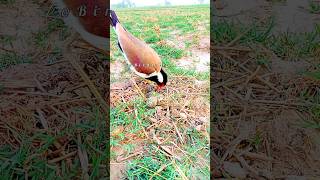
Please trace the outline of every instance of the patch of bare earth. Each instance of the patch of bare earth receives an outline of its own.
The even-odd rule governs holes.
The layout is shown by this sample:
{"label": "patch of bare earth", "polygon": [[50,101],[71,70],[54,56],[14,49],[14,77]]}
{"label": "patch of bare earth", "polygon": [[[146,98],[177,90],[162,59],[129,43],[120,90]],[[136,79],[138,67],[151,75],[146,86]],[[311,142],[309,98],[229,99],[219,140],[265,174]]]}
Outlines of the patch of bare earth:
{"label": "patch of bare earth", "polygon": [[[179,31],[175,31],[170,34],[173,36],[174,41],[166,40],[165,43],[170,46],[174,47],[178,49],[184,49],[186,55],[175,61],[176,65],[179,67],[190,70],[194,70],[197,72],[209,72],[210,60],[210,38],[211,37],[207,36],[192,35],[180,36],[175,33],[179,33]],[[185,42],[187,42],[191,43],[190,47],[187,47]]]}
{"label": "patch of bare earth", "polygon": [[45,21],[44,14],[42,10],[40,10],[40,6],[34,3],[29,3],[31,2],[24,0],[20,0],[22,1],[17,1],[10,5],[6,5],[0,4],[0,12],[1,16],[0,27],[0,36],[8,36],[13,37],[11,44],[2,45],[2,48],[11,51],[13,51],[19,54],[32,54],[36,53],[37,48],[35,46],[33,38],[33,34],[37,33],[37,32],[45,27]]}
{"label": "patch of bare earth", "polygon": [[226,19],[247,24],[257,21],[265,22],[269,18],[273,16],[275,17],[275,25],[274,33],[279,33],[288,31],[293,32],[310,32],[314,30],[316,24],[320,19],[319,15],[317,14],[310,13],[309,0],[287,0],[283,1],[251,0],[234,1],[230,0],[217,0],[213,3],[215,7],[214,17],[213,20],[218,21],[222,19]]}

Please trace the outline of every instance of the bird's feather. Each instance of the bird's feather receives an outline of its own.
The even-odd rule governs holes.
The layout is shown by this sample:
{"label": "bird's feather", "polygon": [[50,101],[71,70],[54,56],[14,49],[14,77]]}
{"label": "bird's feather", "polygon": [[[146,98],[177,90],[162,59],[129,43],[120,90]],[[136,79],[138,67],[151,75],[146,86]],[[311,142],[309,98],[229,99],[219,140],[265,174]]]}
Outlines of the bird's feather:
{"label": "bird's feather", "polygon": [[[73,28],[88,42],[92,45],[102,50],[109,50],[109,41],[110,35],[108,26],[109,22],[109,18],[105,15],[104,11],[107,11],[108,3],[104,0],[54,0],[54,3],[60,11],[60,13],[65,10],[71,10],[68,16],[62,17],[65,23],[69,26]],[[86,7],[86,14],[80,17],[80,10],[78,9],[84,6]],[[100,10],[95,17],[93,14],[94,10],[94,5],[99,6]]]}
{"label": "bird's feather", "polygon": [[118,36],[118,40],[121,48],[127,59],[137,72],[143,73],[147,75],[149,75],[156,72],[160,72],[161,68],[161,62],[160,58],[157,53],[144,42],[140,40],[135,37],[121,26],[119,23],[116,27],[116,31]]}

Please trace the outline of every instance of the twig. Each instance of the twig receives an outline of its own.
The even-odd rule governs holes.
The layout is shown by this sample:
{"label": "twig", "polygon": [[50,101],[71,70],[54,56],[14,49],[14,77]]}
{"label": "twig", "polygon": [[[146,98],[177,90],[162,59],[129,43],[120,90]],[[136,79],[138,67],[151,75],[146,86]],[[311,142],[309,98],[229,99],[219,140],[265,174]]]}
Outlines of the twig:
{"label": "twig", "polygon": [[236,84],[241,83],[246,76],[247,78],[247,75],[245,75],[232,79],[221,82],[218,83],[212,86],[214,88],[212,89],[217,88],[223,86],[232,86]]}
{"label": "twig", "polygon": [[74,34],[68,39],[67,39],[63,54],[67,55],[67,58],[68,60],[71,64],[88,86],[91,91],[96,98],[100,105],[103,111],[107,114],[109,114],[109,107],[105,100],[104,100],[99,92],[92,81],[90,79],[80,66],[75,60],[75,59],[79,59],[72,53],[69,52],[73,52],[70,49],[70,45],[74,40],[76,38],[76,34]]}
{"label": "twig", "polygon": [[153,180],[151,179],[156,175],[157,175],[167,167],[172,164],[172,162],[168,164],[164,164],[152,175],[149,179],[149,180]]}
{"label": "twig", "polygon": [[45,119],[43,114],[41,110],[39,109],[41,108],[36,108],[37,114],[38,112],[39,118],[41,123],[45,130],[46,129],[47,131],[48,127],[48,124],[46,119]]}
{"label": "twig", "polygon": [[137,89],[138,93],[144,98],[145,101],[146,98],[139,87],[133,79],[131,79],[131,81],[136,89]]}
{"label": "twig", "polygon": [[[235,65],[237,65],[247,72],[252,74],[252,71],[251,71],[247,68],[240,64],[235,60],[231,57],[227,55],[227,54],[223,52],[218,52],[222,55],[233,62],[234,62]],[[278,93],[280,93],[280,91],[276,88],[269,82],[265,80],[259,76],[257,76],[257,79],[262,82],[266,84],[270,88],[274,90]]]}
{"label": "twig", "polygon": [[219,68],[213,68],[211,69],[217,72],[228,73],[229,73],[237,75],[243,75],[243,73],[241,73],[233,71],[224,70]]}
{"label": "twig", "polygon": [[217,50],[230,50],[245,51],[253,51],[251,49],[243,47],[228,47],[216,46],[212,46],[212,49]]}
{"label": "twig", "polygon": [[254,169],[248,165],[248,164],[243,157],[241,157],[234,153],[234,155],[238,160],[244,168],[251,172],[251,173],[255,179],[262,179],[259,175],[259,173]]}
{"label": "twig", "polygon": [[61,111],[54,107],[55,106],[50,105],[49,107],[53,110],[60,116],[66,120],[69,121],[69,117],[68,119]]}
{"label": "twig", "polygon": [[134,109],[135,115],[140,127],[141,127],[147,139],[148,138],[149,140],[149,137],[146,131],[145,130],[145,129],[142,125],[140,118],[138,118],[138,114],[137,109]]}
{"label": "twig", "polygon": [[249,76],[244,85],[244,86],[248,86],[247,85],[249,82],[250,81],[256,76],[259,71],[261,67],[260,64],[255,71]]}
{"label": "twig", "polygon": [[15,53],[15,54],[17,53],[13,50],[7,49],[3,47],[0,47],[0,49],[8,52]]}
{"label": "twig", "polygon": [[173,160],[172,163],[175,168],[178,172],[182,178],[184,180],[188,180],[188,179],[180,168],[176,165],[175,160]]}
{"label": "twig", "polygon": [[257,76],[257,79],[264,83],[270,88],[274,90],[278,93],[281,93],[280,90],[279,90],[276,88],[269,82],[265,80],[259,76]]}
{"label": "twig", "polygon": [[80,98],[76,98],[64,101],[58,102],[53,102],[52,105],[54,106],[70,103],[80,102],[82,101],[89,102],[91,100],[96,100],[96,98],[84,98],[78,97]]}
{"label": "twig", "polygon": [[248,152],[243,152],[243,155],[253,159],[258,159],[266,161],[274,161],[274,159],[270,157],[264,156],[266,155],[256,153]]}
{"label": "twig", "polygon": [[1,83],[3,87],[4,85],[4,88],[11,88],[13,89],[18,88],[16,89],[23,88],[33,88],[37,87],[37,86],[34,81],[31,81],[26,79],[24,80],[20,80],[6,81],[2,81]]}
{"label": "twig", "polygon": [[42,91],[44,93],[46,93],[45,89],[43,87],[37,77],[36,75],[34,78],[35,83],[36,81],[37,86],[41,92]]}
{"label": "twig", "polygon": [[177,133],[181,143],[184,143],[184,141],[175,123],[172,121],[173,127],[174,125],[175,130]]}
{"label": "twig", "polygon": [[82,145],[82,142],[81,137],[79,132],[77,133],[78,147],[78,154],[80,161],[81,166],[83,175],[84,175],[84,179],[89,179],[88,168],[88,163],[89,165],[87,152]]}
{"label": "twig", "polygon": [[63,60],[59,60],[61,61],[57,61],[50,63],[45,64],[45,66],[50,66],[62,63],[67,62],[69,61]]}
{"label": "twig", "polygon": [[311,103],[297,103],[291,102],[293,103],[283,101],[279,101],[265,100],[251,100],[248,102],[252,103],[256,103],[269,104],[280,105],[295,106],[303,106],[308,107],[314,105]]}
{"label": "twig", "polygon": [[107,114],[109,113],[109,108],[107,104],[97,89],[94,84],[83,70],[80,66],[74,59],[72,56],[68,58],[69,61],[76,70],[77,70],[79,74],[85,82],[89,88],[100,104],[101,107],[103,111]]}
{"label": "twig", "polygon": [[127,156],[128,157],[122,158],[117,158],[117,162],[120,163],[118,162],[122,162],[132,157],[139,155],[143,153],[143,151],[138,151],[132,154]]}
{"label": "twig", "polygon": [[32,95],[46,96],[57,97],[61,98],[61,96],[48,93],[34,92],[21,91],[7,90],[3,90],[11,93],[23,94]]}
{"label": "twig", "polygon": [[75,155],[76,153],[77,155],[77,151],[73,151],[73,152],[67,154],[63,156],[53,159],[48,161],[48,163],[52,163],[50,164],[58,162],[70,157]]}
{"label": "twig", "polygon": [[230,92],[234,95],[239,99],[242,101],[244,100],[243,97],[242,97],[237,93],[231,89],[225,86],[221,86]]}
{"label": "twig", "polygon": [[242,134],[240,135],[235,139],[231,142],[230,143],[229,147],[220,160],[220,163],[219,168],[221,167],[226,158],[236,150],[236,146],[243,140],[245,139],[245,136]]}

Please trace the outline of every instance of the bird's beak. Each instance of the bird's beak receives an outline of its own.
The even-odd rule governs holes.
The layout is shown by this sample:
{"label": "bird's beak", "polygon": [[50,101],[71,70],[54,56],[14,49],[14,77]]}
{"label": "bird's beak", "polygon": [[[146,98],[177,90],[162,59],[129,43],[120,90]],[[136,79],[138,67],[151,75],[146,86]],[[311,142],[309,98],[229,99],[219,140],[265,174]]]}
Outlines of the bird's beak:
{"label": "bird's beak", "polygon": [[158,85],[156,90],[159,92],[160,91],[166,86],[162,84],[161,84],[159,85]]}

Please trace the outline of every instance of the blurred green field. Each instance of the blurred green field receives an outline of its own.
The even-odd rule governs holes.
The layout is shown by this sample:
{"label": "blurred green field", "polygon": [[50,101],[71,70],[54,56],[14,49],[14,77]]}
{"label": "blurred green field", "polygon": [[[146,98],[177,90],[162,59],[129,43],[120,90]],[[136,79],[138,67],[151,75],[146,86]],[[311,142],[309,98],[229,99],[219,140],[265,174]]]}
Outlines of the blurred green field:
{"label": "blurred green field", "polygon": [[[165,107],[159,107],[162,111],[166,111],[170,113],[165,116],[158,115],[156,108],[149,108],[146,103],[139,95],[132,100],[124,102],[120,101],[110,110],[111,139],[110,145],[111,149],[111,173],[117,174],[119,170],[117,160],[121,156],[129,156],[137,151],[137,149],[142,149],[143,153],[128,159],[120,163],[123,171],[122,176],[132,179],[209,179],[209,129],[208,122],[203,125],[204,129],[200,130],[196,128],[196,122],[199,122],[198,117],[192,117],[182,118],[173,116],[173,111],[178,110],[182,114],[183,110],[195,111],[194,107],[199,106],[204,109],[203,113],[209,116],[209,111],[204,111],[209,109],[209,72],[196,72],[195,69],[185,69],[175,64],[181,57],[189,57],[192,49],[197,48],[199,44],[200,37],[209,37],[210,22],[210,9],[209,5],[199,5],[195,6],[156,7],[150,8],[115,9],[121,24],[132,34],[148,43],[160,56],[162,60],[164,68],[167,72],[172,85],[167,87],[170,91],[175,88],[178,88],[170,95],[163,93],[152,93],[156,97],[164,96],[163,98],[172,103]],[[111,35],[111,63],[126,61],[118,48],[117,43],[116,35],[113,29],[110,29]],[[188,86],[193,86],[196,81],[206,82],[206,88],[203,89],[199,88],[199,95],[190,95],[190,97],[183,91],[179,91],[178,89],[188,89]],[[130,79],[133,74],[127,68],[122,73],[122,78]],[[177,43],[184,43],[184,48],[178,48],[168,43],[170,41]],[[174,77],[184,78],[188,80],[180,84],[176,83],[180,79]],[[159,144],[154,136],[149,136],[153,134],[160,139],[164,143]],[[196,102],[197,98],[204,98],[203,102]],[[113,78],[113,82],[120,81],[121,78]],[[183,142],[177,133],[181,133]],[[157,118],[158,122],[150,121]],[[191,102],[184,107],[185,102]],[[184,106],[180,108],[175,106]],[[163,120],[159,126],[160,120]],[[163,124],[164,121],[169,124]]]}
{"label": "blurred green field", "polygon": [[[209,38],[210,24],[210,9],[209,5],[196,5],[194,6],[182,6],[151,8],[119,9],[115,9],[121,23],[128,31],[138,38],[143,40],[156,50],[161,57],[164,67],[170,74],[177,75],[183,75],[196,77],[202,79],[209,79],[209,73],[198,73],[193,69],[186,70],[179,67],[175,66],[174,62],[175,60],[188,55],[191,48],[199,46],[199,37],[206,36]],[[116,35],[113,29],[111,29],[111,62],[118,61],[125,61],[124,57],[118,49]],[[175,42],[176,37],[186,37],[184,42],[185,48],[181,49],[162,43],[167,40]]]}

